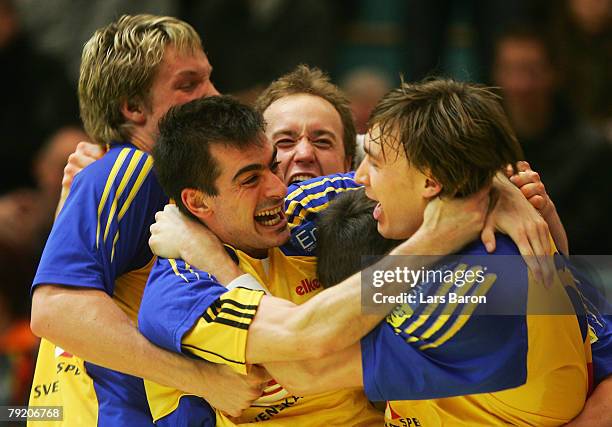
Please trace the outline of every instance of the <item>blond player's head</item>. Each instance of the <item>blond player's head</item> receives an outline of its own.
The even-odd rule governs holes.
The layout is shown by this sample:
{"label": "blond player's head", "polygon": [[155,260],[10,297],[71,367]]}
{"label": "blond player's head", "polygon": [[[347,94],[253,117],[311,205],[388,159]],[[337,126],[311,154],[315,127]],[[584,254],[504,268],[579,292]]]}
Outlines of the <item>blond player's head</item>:
{"label": "blond player's head", "polygon": [[169,46],[182,55],[196,55],[199,51],[203,55],[200,37],[190,25],[175,18],[149,15],[124,15],[117,20],[102,28],[98,29],[85,45],[83,50],[78,89],[81,115],[87,133],[98,143],[107,143],[111,141],[127,139],[131,136],[132,120],[124,112],[137,107],[151,110],[153,106],[151,88]]}

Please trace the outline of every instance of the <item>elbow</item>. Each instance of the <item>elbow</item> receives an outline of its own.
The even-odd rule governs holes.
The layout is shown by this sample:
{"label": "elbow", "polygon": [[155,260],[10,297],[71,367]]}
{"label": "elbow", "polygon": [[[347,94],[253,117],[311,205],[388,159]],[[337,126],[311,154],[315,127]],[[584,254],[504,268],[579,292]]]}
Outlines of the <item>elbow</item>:
{"label": "elbow", "polygon": [[54,321],[53,310],[53,300],[49,296],[49,291],[48,286],[39,286],[34,291],[32,299],[32,304],[30,326],[33,333],[37,336],[43,338],[49,338],[52,333]]}

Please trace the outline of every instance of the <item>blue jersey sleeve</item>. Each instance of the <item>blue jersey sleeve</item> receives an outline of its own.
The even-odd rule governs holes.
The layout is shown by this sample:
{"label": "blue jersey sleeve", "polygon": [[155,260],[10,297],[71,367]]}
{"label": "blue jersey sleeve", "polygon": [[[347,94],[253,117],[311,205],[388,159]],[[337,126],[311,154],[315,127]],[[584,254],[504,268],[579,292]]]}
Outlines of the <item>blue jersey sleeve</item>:
{"label": "blue jersey sleeve", "polygon": [[592,350],[594,381],[597,384],[612,374],[612,315],[601,315],[596,317],[592,316],[588,316],[589,326],[592,337],[592,342],[591,346]]}
{"label": "blue jersey sleeve", "polygon": [[[291,230],[291,237],[290,244],[283,248],[285,253],[292,255],[314,255],[316,247],[316,221],[320,212],[324,211],[332,200],[338,195],[344,192],[358,189],[362,187],[354,181],[354,172],[319,177],[291,185],[288,190],[288,194],[285,200],[285,210],[289,226]],[[293,252],[288,252],[287,248],[291,248]]]}
{"label": "blue jersey sleeve", "polygon": [[612,305],[605,295],[603,283],[599,282],[599,276],[593,273],[586,257],[576,256],[569,259],[559,256],[555,258],[558,267],[563,266],[568,268],[571,273],[573,284],[580,295],[588,325],[588,332],[591,345],[593,368],[593,377],[595,385],[612,374]]}
{"label": "blue jersey sleeve", "polygon": [[54,225],[45,247],[33,285],[52,284],[100,289],[112,296],[116,278],[125,272],[142,267],[153,257],[148,246],[149,228],[157,211],[162,209],[167,200],[152,170],[152,158],[130,144],[115,144],[105,156],[85,169],[76,176],[69,196]]}
{"label": "blue jersey sleeve", "polygon": [[182,396],[176,409],[168,415],[156,421],[155,425],[159,427],[189,427],[193,426],[204,427],[214,427],[216,424],[216,416],[214,411],[208,403],[200,397],[188,395]]}
{"label": "blue jersey sleeve", "polygon": [[143,335],[156,344],[170,351],[182,353],[182,338],[198,321],[202,316],[227,290],[215,277],[180,260],[158,258],[150,274],[143,296],[138,317],[138,326]]}
{"label": "blue jersey sleeve", "polygon": [[[486,266],[482,281],[475,280],[458,288],[451,280],[444,283],[433,281],[417,285],[418,293],[415,302],[396,307],[386,320],[361,340],[363,377],[366,394],[370,400],[419,400],[498,391],[522,385],[526,381],[528,340],[526,319],[523,308],[527,300],[527,272],[519,256]],[[471,302],[454,303],[450,294],[457,296],[484,296],[487,302],[482,303],[475,299]],[[448,265],[456,272],[468,271],[468,265],[461,263]],[[469,250],[470,255],[479,255],[486,253],[479,242],[476,250]],[[521,280],[517,280],[516,271],[525,273]],[[484,267],[473,265],[469,270],[478,271]],[[497,241],[503,247],[507,241]],[[499,312],[518,313],[504,315]]]}

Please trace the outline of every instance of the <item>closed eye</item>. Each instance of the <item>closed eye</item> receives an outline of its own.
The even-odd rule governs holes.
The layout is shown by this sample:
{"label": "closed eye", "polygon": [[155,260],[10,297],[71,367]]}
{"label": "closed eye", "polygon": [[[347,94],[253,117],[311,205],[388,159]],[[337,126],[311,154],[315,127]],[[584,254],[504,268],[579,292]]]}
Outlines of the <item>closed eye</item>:
{"label": "closed eye", "polygon": [[259,181],[260,175],[258,174],[254,174],[256,175],[252,175],[245,179],[242,183],[242,185],[246,186],[250,186],[255,184]]}
{"label": "closed eye", "polygon": [[289,148],[295,144],[295,141],[291,139],[281,139],[275,143],[275,146],[279,148]]}

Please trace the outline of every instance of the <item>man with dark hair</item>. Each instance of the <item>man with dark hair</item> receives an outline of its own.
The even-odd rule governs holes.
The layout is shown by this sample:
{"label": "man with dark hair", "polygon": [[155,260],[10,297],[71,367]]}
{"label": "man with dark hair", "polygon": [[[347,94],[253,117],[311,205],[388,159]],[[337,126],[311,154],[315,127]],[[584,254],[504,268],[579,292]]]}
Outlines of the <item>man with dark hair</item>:
{"label": "man with dark hair", "polygon": [[[487,301],[469,299],[464,304],[450,301],[454,283],[427,282],[419,287],[424,300],[399,306],[387,320],[362,339],[360,347],[337,345],[338,353],[300,363],[300,368],[284,363],[266,363],[266,368],[278,382],[303,395],[346,387],[363,385],[370,400],[388,400],[386,420],[389,425],[428,424],[450,424],[489,425],[502,423],[556,425],[571,420],[584,405],[589,382],[589,354],[585,319],[576,317],[562,283],[556,278],[549,290],[534,282],[519,257],[514,257],[509,266],[501,266],[491,258],[484,281],[464,283],[460,291],[463,295],[486,296]],[[455,201],[474,194],[490,185],[496,170],[520,157],[520,150],[496,97],[489,89],[451,81],[433,81],[415,85],[404,85],[386,96],[375,111],[366,147],[366,158],[356,173],[356,180],[364,185],[367,195],[378,202],[373,213],[380,233],[386,238],[417,238],[440,217],[430,214],[440,203],[439,196]],[[313,189],[317,181],[305,183],[297,188],[305,197],[290,195],[287,220],[295,226],[323,209],[331,191]],[[477,272],[482,269],[469,257],[487,255],[487,250],[476,240],[462,249],[456,267],[467,264],[464,270]],[[565,315],[534,316],[526,311],[536,300],[557,301],[566,307]],[[517,247],[506,237],[498,236],[497,254],[518,255]],[[319,296],[328,296],[333,291],[351,292],[349,284],[356,285],[359,276],[353,276],[340,285],[322,292]],[[517,308],[510,316],[482,316],[487,312],[507,312],[508,305]],[[350,304],[345,300],[333,313],[342,313]],[[263,305],[248,330],[250,334],[260,314],[265,312]],[[444,239],[451,239],[460,228],[444,233]],[[542,391],[554,385],[556,393],[552,396]],[[546,369],[542,369],[541,353],[547,355]],[[336,319],[325,318],[328,325],[337,325]],[[521,271],[525,272],[524,280],[516,280]],[[316,297],[311,302],[322,304],[324,300]],[[283,320],[292,318],[284,312]]]}
{"label": "man with dark hair", "polygon": [[[290,236],[283,201],[287,188],[276,174],[278,165],[272,145],[265,143],[262,116],[227,96],[195,100],[171,110],[160,125],[160,136],[153,153],[160,183],[171,197],[229,247],[229,254],[216,246],[196,249],[204,259],[191,263],[188,249],[182,259],[158,259],[146,287],[139,315],[139,327],[145,336],[161,347],[230,366],[238,372],[247,373],[249,365],[282,362],[295,373],[301,370],[299,360],[317,358],[353,345],[383,318],[384,314],[361,316],[359,287],[356,279],[319,293],[313,292],[315,273],[314,257],[308,258],[286,243]],[[309,393],[304,397],[293,396],[273,382],[260,398],[235,423],[243,423],[268,420],[285,425],[366,425],[381,421],[378,414],[371,408],[361,390],[335,388],[326,393]],[[427,252],[448,253],[477,235],[481,219],[473,214],[448,217],[435,233],[424,229],[422,238],[405,242],[402,248],[407,253]],[[202,420],[194,408],[205,404],[200,398],[153,384],[147,384],[147,392],[155,422],[173,426],[180,420]],[[331,191],[348,191],[358,187],[352,179],[331,181],[324,179],[310,187]],[[466,228],[452,239],[440,238],[463,221]],[[217,425],[232,425],[224,414],[217,412]],[[466,203],[484,208],[482,196]],[[215,276],[195,267],[211,266]],[[200,167],[204,164],[212,171],[203,174]],[[166,214],[178,211],[167,208]],[[192,227],[203,229],[193,222]]]}
{"label": "man with dark hair", "polygon": [[42,338],[29,404],[33,406],[63,406],[64,412],[63,425],[152,425],[141,377],[184,388],[204,396],[215,405],[235,415],[257,396],[265,377],[255,369],[250,377],[237,376],[228,369],[177,356],[153,345],[138,332],[135,322],[143,289],[154,258],[147,245],[148,229],[156,214],[168,201],[152,171],[152,160],[148,154],[156,139],[158,120],[171,106],[218,93],[210,79],[212,68],[203,50],[200,38],[189,24],[171,17],[144,15],[125,15],[95,32],[84,47],[79,82],[79,98],[81,114],[86,131],[100,147],[109,147],[103,159],[79,174],[48,238],[32,288],[31,330]]}
{"label": "man with dark hair", "polygon": [[365,190],[361,189],[340,195],[330,203],[329,207],[323,211],[317,223],[317,276],[322,285],[327,288],[339,283],[358,271],[372,264],[398,245],[401,241],[382,238],[377,229],[377,223],[371,215],[377,203],[365,196]]}

